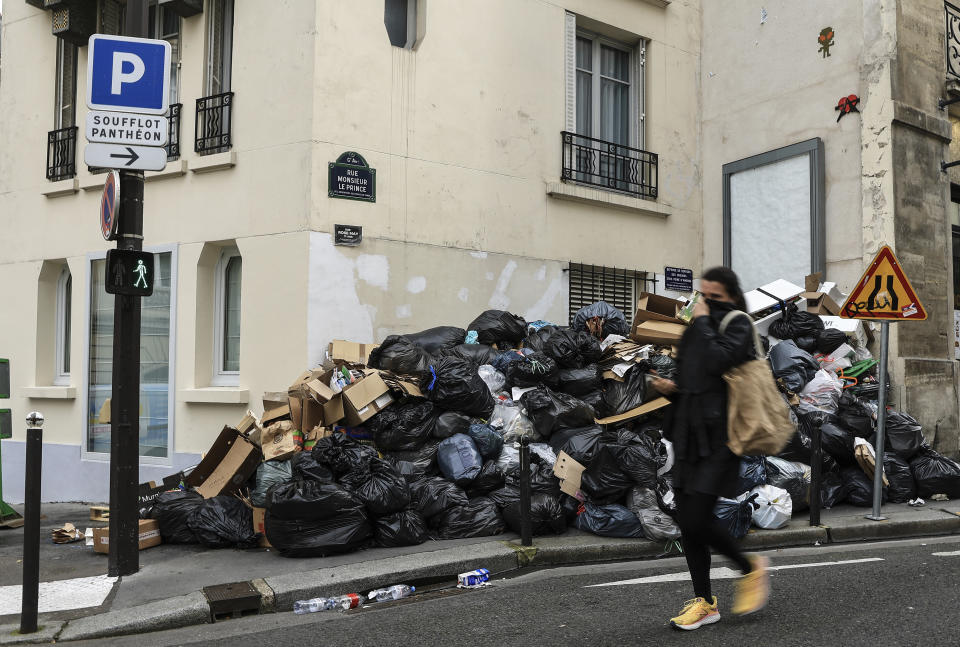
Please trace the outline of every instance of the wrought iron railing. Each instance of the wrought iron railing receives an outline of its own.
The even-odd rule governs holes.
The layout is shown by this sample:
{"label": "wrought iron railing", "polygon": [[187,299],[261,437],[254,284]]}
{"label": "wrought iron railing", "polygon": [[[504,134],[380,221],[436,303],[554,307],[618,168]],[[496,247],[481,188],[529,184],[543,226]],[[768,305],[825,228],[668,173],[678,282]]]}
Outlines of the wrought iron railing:
{"label": "wrought iron railing", "polygon": [[195,152],[202,155],[228,151],[231,147],[232,132],[231,125],[233,92],[228,92],[197,99],[195,127]]}
{"label": "wrought iron railing", "polygon": [[48,132],[46,171],[46,179],[56,181],[76,177],[76,158],[77,126],[71,126]]}
{"label": "wrought iron railing", "polygon": [[946,48],[946,72],[948,78],[960,79],[960,9],[949,2],[945,2],[946,36],[945,42]]}
{"label": "wrought iron railing", "polygon": [[180,159],[180,128],[182,103],[177,103],[169,105],[168,126],[168,140],[165,147],[168,161]]}
{"label": "wrought iron railing", "polygon": [[579,183],[625,193],[644,198],[657,198],[658,158],[657,154],[586,136],[564,131],[562,135],[562,181]]}

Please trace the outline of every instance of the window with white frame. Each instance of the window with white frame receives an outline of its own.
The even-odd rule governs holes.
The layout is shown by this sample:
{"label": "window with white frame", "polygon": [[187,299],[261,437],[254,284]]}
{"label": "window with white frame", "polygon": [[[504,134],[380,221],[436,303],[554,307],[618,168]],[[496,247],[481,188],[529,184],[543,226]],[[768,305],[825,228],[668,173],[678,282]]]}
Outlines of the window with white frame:
{"label": "window with white frame", "polygon": [[631,69],[631,52],[629,48],[594,34],[579,31],[576,41],[576,117],[577,133],[583,135],[626,146],[631,146],[631,131],[636,128],[632,104],[631,90],[633,85]]}
{"label": "window with white frame", "polygon": [[75,126],[75,108],[77,69],[77,46],[60,38],[55,38],[57,50],[56,57],[57,64],[55,94],[55,119],[54,130]]}
{"label": "window with white frame", "polygon": [[179,80],[181,49],[181,17],[167,5],[158,5],[152,2],[148,10],[148,33],[152,39],[166,40],[171,45],[171,56],[169,92],[169,104],[179,103]]}
{"label": "window with white frame", "polygon": [[207,24],[205,85],[206,97],[231,91],[232,42],[233,26],[234,0],[209,0],[206,15]]}
{"label": "window with white frame", "polygon": [[72,277],[68,268],[64,268],[57,281],[56,298],[55,362],[53,383],[60,386],[69,385],[71,368],[70,362],[71,346],[72,285]]}
{"label": "window with white frame", "polygon": [[215,272],[214,370],[212,376],[212,383],[216,386],[236,386],[239,382],[241,319],[242,258],[237,248],[229,248],[222,251]]}

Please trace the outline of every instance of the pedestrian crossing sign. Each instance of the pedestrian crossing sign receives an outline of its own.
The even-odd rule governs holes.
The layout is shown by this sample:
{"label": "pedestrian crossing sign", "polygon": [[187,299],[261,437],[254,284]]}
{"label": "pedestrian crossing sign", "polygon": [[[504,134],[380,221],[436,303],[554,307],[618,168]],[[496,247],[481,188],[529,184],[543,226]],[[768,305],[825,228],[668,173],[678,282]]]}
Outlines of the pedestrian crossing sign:
{"label": "pedestrian crossing sign", "polygon": [[857,319],[894,321],[901,320],[927,320],[927,314],[893,252],[889,246],[884,245],[880,250],[842,306],[840,316],[844,318]]}

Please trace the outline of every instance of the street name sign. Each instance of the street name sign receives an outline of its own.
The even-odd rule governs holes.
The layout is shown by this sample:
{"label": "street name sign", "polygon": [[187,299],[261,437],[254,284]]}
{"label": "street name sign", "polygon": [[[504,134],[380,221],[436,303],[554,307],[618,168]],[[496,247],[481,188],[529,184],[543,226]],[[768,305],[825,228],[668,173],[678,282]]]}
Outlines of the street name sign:
{"label": "street name sign", "polygon": [[105,269],[105,291],[110,294],[140,297],[147,297],[153,295],[154,271],[154,253],[136,250],[116,249],[107,250]]}
{"label": "street name sign", "polygon": [[99,34],[93,34],[88,41],[88,77],[86,101],[89,109],[159,115],[166,114],[169,104],[169,74],[171,58],[171,48],[168,41]]}
{"label": "street name sign", "polygon": [[97,111],[91,111],[87,113],[85,135],[88,142],[109,143],[151,146],[166,146],[168,139],[168,120],[165,116],[144,115],[125,113]]}
{"label": "street name sign", "polygon": [[85,163],[91,167],[119,169],[124,170],[150,170],[159,171],[165,168],[167,160],[165,148],[101,143],[90,143],[85,147],[84,156]]}
{"label": "street name sign", "polygon": [[842,306],[840,316],[844,318],[888,321],[927,320],[927,314],[889,245],[883,245]]}
{"label": "street name sign", "polygon": [[120,187],[119,174],[115,171],[110,171],[107,176],[102,194],[100,211],[101,227],[101,232],[106,241],[112,240],[116,237],[118,222],[120,195]]}

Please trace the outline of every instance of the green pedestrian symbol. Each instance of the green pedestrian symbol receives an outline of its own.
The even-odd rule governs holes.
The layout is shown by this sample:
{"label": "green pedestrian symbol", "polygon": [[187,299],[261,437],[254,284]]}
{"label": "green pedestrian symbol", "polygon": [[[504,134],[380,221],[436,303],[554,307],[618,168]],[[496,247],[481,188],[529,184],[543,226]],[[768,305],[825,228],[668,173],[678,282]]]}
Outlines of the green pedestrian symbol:
{"label": "green pedestrian symbol", "polygon": [[147,269],[142,260],[138,260],[137,266],[133,271],[134,274],[137,274],[137,279],[135,283],[134,282],[134,287],[141,287],[141,282],[143,283],[142,287],[147,288],[149,287],[147,283],[146,278]]}

